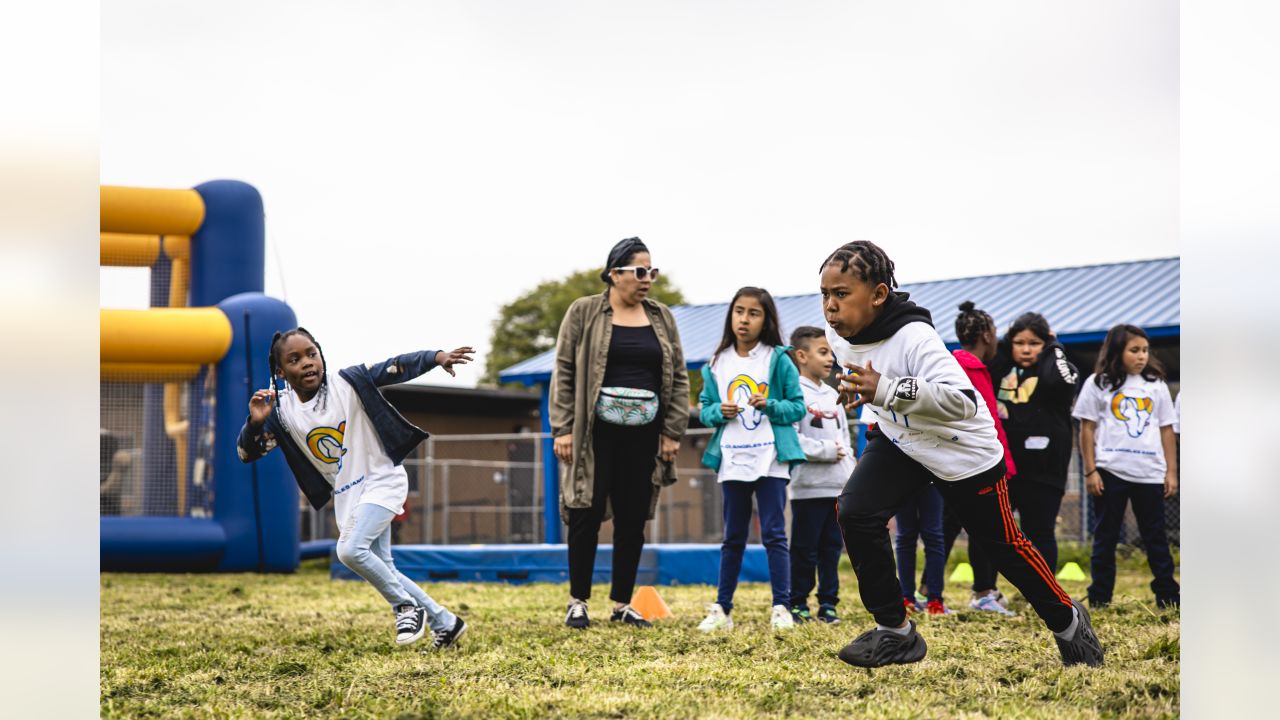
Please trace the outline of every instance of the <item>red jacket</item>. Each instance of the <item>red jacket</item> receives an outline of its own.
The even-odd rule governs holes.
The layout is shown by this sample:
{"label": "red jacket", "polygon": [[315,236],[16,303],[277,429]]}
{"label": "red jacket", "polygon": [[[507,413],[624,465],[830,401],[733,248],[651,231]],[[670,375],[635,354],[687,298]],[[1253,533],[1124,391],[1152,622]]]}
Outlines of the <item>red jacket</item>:
{"label": "red jacket", "polygon": [[998,437],[1005,452],[1005,460],[1008,477],[1013,477],[1017,472],[1013,457],[1009,447],[1004,429],[997,411],[994,390],[990,374],[984,363],[976,356],[969,352],[962,349],[956,349],[952,353],[970,379],[977,391],[983,398],[993,419]]}

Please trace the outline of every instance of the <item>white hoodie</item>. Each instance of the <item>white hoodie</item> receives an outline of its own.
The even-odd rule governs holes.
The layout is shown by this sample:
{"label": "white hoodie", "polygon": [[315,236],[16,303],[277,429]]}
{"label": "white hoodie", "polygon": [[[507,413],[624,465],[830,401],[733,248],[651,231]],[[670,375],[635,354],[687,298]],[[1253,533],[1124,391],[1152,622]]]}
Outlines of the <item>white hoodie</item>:
{"label": "white hoodie", "polygon": [[840,366],[855,364],[864,368],[869,360],[875,371],[881,374],[875,397],[867,403],[881,432],[907,454],[941,480],[954,481],[971,477],[1003,462],[1003,452],[987,404],[980,400],[973,385],[932,326],[924,322],[909,322],[885,340],[863,345],[852,345],[828,326],[825,333]]}
{"label": "white hoodie", "polygon": [[[794,425],[807,462],[792,466],[789,488],[792,500],[839,497],[853,470],[855,463],[845,408],[839,404],[837,391],[825,383],[816,383],[801,374],[800,384],[803,391],[807,415]],[[837,461],[837,448],[844,448],[845,456]]]}

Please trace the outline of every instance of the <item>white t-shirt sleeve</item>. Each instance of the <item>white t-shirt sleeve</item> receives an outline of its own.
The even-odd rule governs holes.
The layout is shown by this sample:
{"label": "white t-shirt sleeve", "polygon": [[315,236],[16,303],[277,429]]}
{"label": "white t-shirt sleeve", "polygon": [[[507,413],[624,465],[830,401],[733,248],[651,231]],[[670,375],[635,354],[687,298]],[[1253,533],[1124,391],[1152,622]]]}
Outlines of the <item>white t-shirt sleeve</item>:
{"label": "white t-shirt sleeve", "polygon": [[1180,435],[1180,423],[1181,407],[1180,409],[1181,391],[1174,403],[1174,409],[1173,430],[1175,433]]}
{"label": "white t-shirt sleeve", "polygon": [[1159,381],[1155,392],[1156,396],[1155,400],[1156,406],[1157,426],[1162,428],[1171,425],[1175,426],[1176,432],[1177,416],[1175,412],[1172,398],[1167,383]]}
{"label": "white t-shirt sleeve", "polygon": [[1072,416],[1081,420],[1088,420],[1096,423],[1100,422],[1103,413],[1101,406],[1103,399],[1103,394],[1096,381],[1095,375],[1091,375],[1085,382],[1077,398],[1072,411]]}

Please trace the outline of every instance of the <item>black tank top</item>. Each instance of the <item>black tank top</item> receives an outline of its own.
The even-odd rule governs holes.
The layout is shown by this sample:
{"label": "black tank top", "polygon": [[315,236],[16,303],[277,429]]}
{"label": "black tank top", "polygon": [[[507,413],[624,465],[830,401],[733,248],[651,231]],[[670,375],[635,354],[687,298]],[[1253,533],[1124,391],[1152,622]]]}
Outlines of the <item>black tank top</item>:
{"label": "black tank top", "polygon": [[624,387],[649,390],[655,393],[661,393],[662,350],[652,326],[633,327],[613,325],[602,387]]}

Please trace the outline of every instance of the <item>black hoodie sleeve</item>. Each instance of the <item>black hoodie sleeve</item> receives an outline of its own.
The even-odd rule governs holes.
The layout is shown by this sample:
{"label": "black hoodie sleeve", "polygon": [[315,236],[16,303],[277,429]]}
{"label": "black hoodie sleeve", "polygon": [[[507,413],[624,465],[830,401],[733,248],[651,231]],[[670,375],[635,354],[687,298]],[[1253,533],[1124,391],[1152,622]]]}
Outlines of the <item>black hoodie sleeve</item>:
{"label": "black hoodie sleeve", "polygon": [[1054,403],[1069,403],[1074,399],[1079,375],[1077,368],[1069,360],[1062,345],[1055,340],[1046,346],[1039,360],[1040,391],[1046,393],[1047,398],[1053,398]]}

